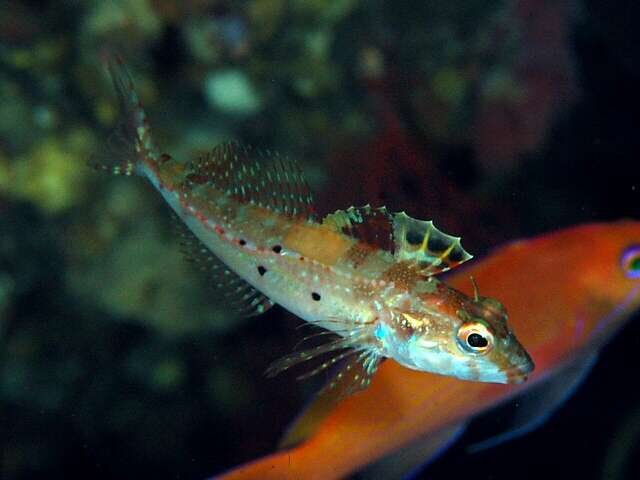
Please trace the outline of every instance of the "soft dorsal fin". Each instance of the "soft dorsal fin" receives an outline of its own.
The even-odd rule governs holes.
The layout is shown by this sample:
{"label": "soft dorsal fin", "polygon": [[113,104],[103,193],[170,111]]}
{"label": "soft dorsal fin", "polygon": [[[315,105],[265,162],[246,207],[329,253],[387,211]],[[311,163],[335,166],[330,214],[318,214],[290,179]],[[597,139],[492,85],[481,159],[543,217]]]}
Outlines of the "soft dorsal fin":
{"label": "soft dorsal fin", "polygon": [[225,264],[212,254],[206,246],[174,215],[173,220],[174,229],[179,236],[182,251],[186,259],[198,269],[208,276],[215,289],[220,293],[219,297],[225,299],[225,308],[232,307],[240,316],[249,317],[263,313],[274,305],[272,301],[228,268]]}
{"label": "soft dorsal fin", "polygon": [[422,267],[421,273],[425,275],[432,275],[449,270],[468,260],[473,257],[461,246],[460,238],[446,234],[435,227],[432,221],[424,221],[411,218],[403,212],[391,213],[384,207],[376,208],[367,205],[362,207],[351,207],[346,210],[339,210],[325,217],[323,224],[328,225],[336,230],[353,237],[367,244],[393,253],[395,258],[399,261],[415,262]]}
{"label": "soft dorsal fin", "polygon": [[196,192],[206,193],[207,187],[214,187],[230,197],[242,202],[255,204],[291,217],[313,218],[314,214],[312,195],[299,166],[295,161],[270,152],[261,152],[234,142],[226,142],[215,147],[212,151],[196,160],[188,163],[185,172],[185,178]]}

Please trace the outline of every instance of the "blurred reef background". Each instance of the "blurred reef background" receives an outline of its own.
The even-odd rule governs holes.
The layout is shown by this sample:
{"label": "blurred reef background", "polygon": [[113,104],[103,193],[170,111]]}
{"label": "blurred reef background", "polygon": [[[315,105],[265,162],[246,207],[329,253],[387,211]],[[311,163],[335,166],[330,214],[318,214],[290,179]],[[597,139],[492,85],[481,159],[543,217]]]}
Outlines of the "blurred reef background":
{"label": "blurred reef background", "polygon": [[[120,51],[128,63],[162,150],[186,161],[229,138],[298,158],[317,197],[320,213],[368,202],[433,220],[443,230],[463,237],[464,245],[478,257],[504,242],[582,222],[640,217],[639,38],[637,2],[593,0],[437,0],[433,1],[285,0],[66,0],[62,1],[0,0],[0,479],[63,478],[203,478],[272,450],[285,426],[318,387],[317,381],[297,382],[288,374],[269,381],[262,375],[269,363],[290,351],[301,336],[295,319],[278,307],[249,321],[230,316],[197,274],[182,259],[167,207],[145,181],[104,176],[85,166],[91,155],[102,150],[116,118],[116,101],[99,56],[106,46]],[[640,330],[637,318],[612,346],[581,391],[543,430],[496,451],[465,457],[476,479],[510,479],[534,458],[540,469],[560,460],[579,478],[639,478],[640,397],[635,364]],[[436,463],[429,478],[452,478],[463,450]],[[548,452],[553,441],[563,442],[563,452]]]}

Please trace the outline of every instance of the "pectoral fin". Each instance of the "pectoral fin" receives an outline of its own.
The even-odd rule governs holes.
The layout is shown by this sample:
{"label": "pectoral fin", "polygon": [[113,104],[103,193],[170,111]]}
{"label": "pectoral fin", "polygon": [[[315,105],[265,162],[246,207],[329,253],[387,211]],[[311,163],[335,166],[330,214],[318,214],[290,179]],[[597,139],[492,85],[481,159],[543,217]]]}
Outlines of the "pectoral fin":
{"label": "pectoral fin", "polygon": [[365,389],[369,386],[373,377],[384,358],[367,348],[356,355],[352,355],[341,363],[332,376],[307,409],[303,410],[302,414],[296,419],[285,433],[279,444],[279,448],[283,449],[292,447],[300,443],[313,434],[321,422],[344,397]]}
{"label": "pectoral fin", "polygon": [[[473,444],[468,447],[467,452],[472,453],[479,452],[496,446],[524,435],[536,429],[542,425],[572,396],[588,375],[597,360],[597,354],[590,354],[566,365],[548,379],[530,390],[521,397],[519,397],[507,407],[513,410],[507,429],[489,438]],[[502,409],[506,407],[498,407]]]}

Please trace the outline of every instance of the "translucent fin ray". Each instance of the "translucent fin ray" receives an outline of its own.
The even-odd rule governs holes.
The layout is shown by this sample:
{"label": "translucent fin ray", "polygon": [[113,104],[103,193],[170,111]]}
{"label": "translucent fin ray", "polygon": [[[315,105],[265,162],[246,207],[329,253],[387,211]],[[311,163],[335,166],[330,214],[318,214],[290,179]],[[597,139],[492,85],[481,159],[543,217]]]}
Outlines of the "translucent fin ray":
{"label": "translucent fin ray", "polygon": [[435,227],[432,221],[424,221],[411,218],[403,212],[391,213],[384,207],[374,208],[366,204],[362,207],[351,207],[346,210],[339,210],[324,217],[323,224],[330,226],[334,229],[359,240],[364,243],[393,253],[397,260],[418,264],[422,275],[433,275],[446,271],[459,265],[473,257],[461,245],[460,238],[446,234]]}
{"label": "translucent fin ray", "polygon": [[347,357],[338,368],[330,379],[320,391],[309,407],[293,423],[287,430],[278,445],[279,450],[292,447],[309,437],[317,429],[319,424],[342,399],[367,388],[384,358],[371,349],[366,349],[356,352],[351,351],[352,355]]}
{"label": "translucent fin ray", "polygon": [[337,394],[336,399],[339,400],[345,397],[356,393],[367,388],[370,384],[373,377],[384,358],[374,351],[367,349],[349,359],[335,374],[335,375],[323,388],[322,392],[332,390],[337,390]]}
{"label": "translucent fin ray", "polygon": [[174,229],[180,238],[181,249],[187,260],[211,279],[214,287],[221,297],[225,299],[225,306],[230,305],[240,316],[249,317],[263,313],[274,305],[272,301],[228,268],[225,264],[212,254],[209,249],[173,214]]}
{"label": "translucent fin ray", "polygon": [[[337,338],[308,349],[294,352],[272,363],[268,368],[266,373],[268,377],[272,377],[293,367],[306,362],[331,354],[321,363],[310,370],[298,376],[298,380],[308,378],[328,369],[333,367],[343,360],[351,356],[355,356],[362,361],[367,357],[369,353],[373,353],[372,333],[370,325],[362,325],[348,332],[344,332],[342,337]],[[362,356],[363,352],[367,355]]]}
{"label": "translucent fin ray", "polygon": [[207,187],[214,187],[229,196],[243,203],[255,204],[290,217],[313,218],[315,214],[311,192],[296,161],[269,152],[263,153],[234,142],[227,142],[218,146],[206,155],[187,164],[185,174],[195,192],[201,191],[206,192]]}
{"label": "translucent fin ray", "polygon": [[[357,340],[350,336],[338,338],[312,348],[294,352],[273,362],[267,369],[266,374],[268,377],[272,377],[289,369],[292,367],[311,360],[336,351],[353,348],[357,344]],[[305,374],[302,378],[307,378],[333,365],[337,362],[336,358],[341,357],[342,352],[324,362],[318,367],[313,369],[311,374]],[[348,351],[349,355],[355,352]]]}
{"label": "translucent fin ray", "polygon": [[346,210],[339,210],[326,216],[322,224],[329,225],[336,230],[359,240],[369,245],[393,252],[394,247],[393,234],[393,215],[389,213],[385,207],[373,208],[369,205],[359,207],[351,207]]}
{"label": "translucent fin ray", "polygon": [[461,245],[460,238],[446,234],[435,227],[432,221],[423,221],[414,219],[402,212],[394,214],[394,239],[396,248],[394,254],[399,261],[414,261],[424,267],[422,274],[432,275],[449,270],[472,258],[472,256]]}
{"label": "translucent fin ray", "polygon": [[106,66],[112,81],[118,101],[119,114],[117,122],[104,147],[90,158],[89,163],[94,168],[118,175],[131,175],[138,172],[137,166],[140,158],[146,155],[156,155],[152,140],[151,131],[141,102],[135,90],[133,81],[121,57],[114,55],[105,55]]}

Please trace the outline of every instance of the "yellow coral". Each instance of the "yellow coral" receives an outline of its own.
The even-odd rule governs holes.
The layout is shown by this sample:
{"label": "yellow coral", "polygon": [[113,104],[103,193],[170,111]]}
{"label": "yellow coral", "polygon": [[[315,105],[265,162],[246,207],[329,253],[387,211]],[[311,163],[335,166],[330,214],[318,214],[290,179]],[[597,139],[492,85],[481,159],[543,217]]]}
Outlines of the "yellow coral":
{"label": "yellow coral", "polygon": [[51,136],[46,138],[27,154],[16,158],[13,162],[0,162],[0,191],[8,195],[32,202],[48,213],[58,213],[78,204],[85,197],[88,175],[91,171],[86,164],[95,141],[88,130],[79,128],[71,131],[65,137]]}

